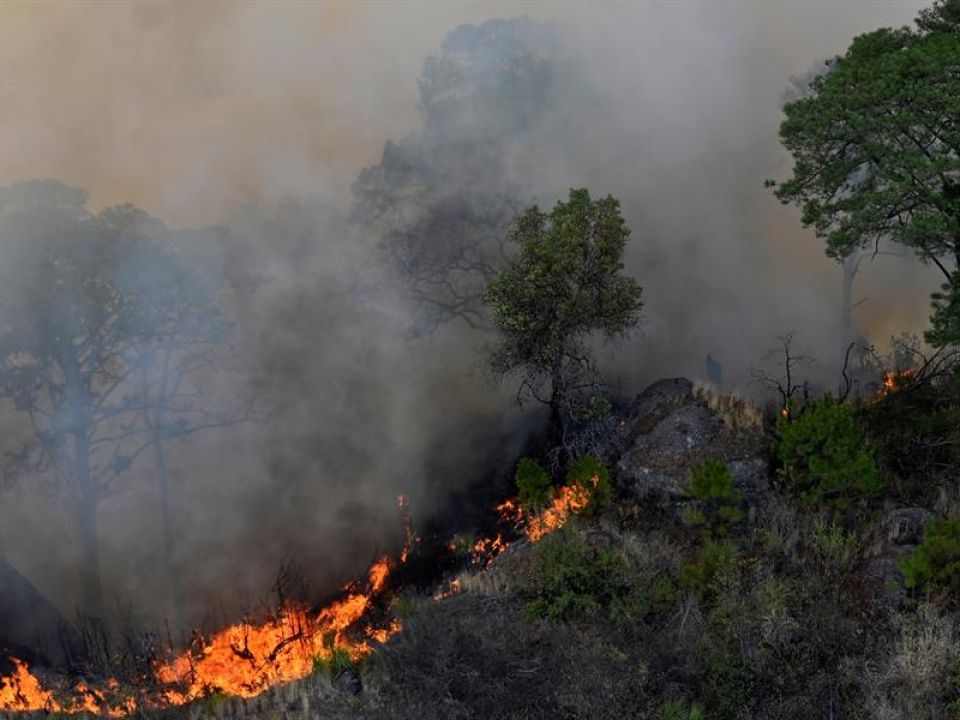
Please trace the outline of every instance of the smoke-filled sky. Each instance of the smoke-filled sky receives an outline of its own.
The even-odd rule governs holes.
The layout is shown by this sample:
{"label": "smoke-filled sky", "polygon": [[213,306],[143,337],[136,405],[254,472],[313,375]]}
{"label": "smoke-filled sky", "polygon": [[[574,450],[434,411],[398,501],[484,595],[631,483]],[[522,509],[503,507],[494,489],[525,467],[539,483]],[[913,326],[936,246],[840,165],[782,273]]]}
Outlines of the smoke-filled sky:
{"label": "smoke-filled sky", "polygon": [[[336,285],[330,257],[342,257],[342,224],[359,171],[379,161],[384,145],[423,130],[417,82],[426,57],[439,54],[445,35],[460,24],[523,16],[554,24],[594,102],[564,104],[562,120],[578,139],[511,156],[504,164],[546,205],[575,185],[620,197],[633,234],[626,267],[645,287],[644,325],[612,362],[626,388],[635,389],[659,375],[700,374],[707,351],[720,359],[732,381],[741,381],[781,333],[796,330],[799,344],[831,367],[838,357],[840,270],[823,256],[822,245],[762,187],[764,179],[785,177],[790,168],[776,137],[783,94],[792,78],[846,48],[854,35],[882,26],[909,24],[925,3],[918,0],[673,0],[669,2],[163,2],[3,3],[0,9],[0,185],[31,178],[57,178],[89,190],[93,208],[132,201],[176,228],[225,222],[252,205],[272,209],[284,196],[310,197],[320,205],[308,261],[270,267],[271,289],[249,299],[242,347],[251,362],[250,387],[275,387],[278,376],[296,379],[276,392],[286,410],[278,419],[187,447],[178,474],[181,521],[196,591],[212,598],[218,587],[261,586],[283,556],[328,568],[312,575],[327,584],[366,559],[385,535],[374,532],[400,488],[426,503],[427,489],[459,483],[455,467],[487,461],[476,437],[449,431],[508,402],[510,393],[491,399],[475,351],[482,341],[460,332],[412,349],[402,330],[403,307],[369,307],[323,288]],[[6,496],[0,533],[10,559],[68,612],[73,600],[68,522],[26,491]],[[858,325],[875,343],[925,321],[931,279],[913,263],[883,258],[865,267],[858,290]],[[147,567],[155,530],[148,484],[103,508],[107,594],[150,595],[157,580]],[[350,456],[333,462],[323,454],[348,446]],[[451,478],[428,477],[440,465]]]}

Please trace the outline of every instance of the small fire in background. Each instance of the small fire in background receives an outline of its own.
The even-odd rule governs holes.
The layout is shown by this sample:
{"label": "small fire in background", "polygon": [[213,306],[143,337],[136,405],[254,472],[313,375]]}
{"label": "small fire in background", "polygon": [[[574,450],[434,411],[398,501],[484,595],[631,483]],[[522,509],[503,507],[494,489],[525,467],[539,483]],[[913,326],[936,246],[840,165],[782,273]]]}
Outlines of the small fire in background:
{"label": "small fire in background", "polygon": [[890,370],[885,373],[880,387],[878,391],[878,397],[883,397],[901,389],[911,383],[914,379],[917,371],[912,368],[901,370]]}

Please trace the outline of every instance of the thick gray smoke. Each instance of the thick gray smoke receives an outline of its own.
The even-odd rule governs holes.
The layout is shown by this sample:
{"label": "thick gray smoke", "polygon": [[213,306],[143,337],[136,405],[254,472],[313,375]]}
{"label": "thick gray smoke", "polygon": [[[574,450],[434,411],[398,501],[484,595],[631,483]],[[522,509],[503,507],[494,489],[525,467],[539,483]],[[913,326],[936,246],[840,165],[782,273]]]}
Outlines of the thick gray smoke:
{"label": "thick gray smoke", "polygon": [[[732,2],[524,3],[8,4],[0,8],[0,60],[16,80],[0,88],[0,182],[51,176],[90,190],[94,207],[132,201],[175,227],[217,225],[226,228],[203,236],[212,246],[225,309],[235,317],[237,373],[207,378],[215,395],[254,393],[272,411],[259,420],[196,436],[178,447],[171,467],[175,524],[191,619],[260,603],[281,561],[296,560],[319,592],[341,583],[400,537],[395,495],[405,492],[418,519],[443,506],[443,495],[508,462],[524,437],[509,385],[495,387],[483,369],[484,332],[456,317],[421,335],[424,308],[397,269],[423,268],[422,248],[407,244],[398,264],[382,243],[388,228],[403,231],[392,240],[479,237],[501,221],[501,199],[551,205],[572,186],[619,197],[633,235],[626,266],[645,288],[644,326],[616,353],[604,351],[612,379],[628,392],[661,375],[703,375],[706,353],[718,358],[731,385],[741,387],[781,332],[795,331],[801,348],[823,360],[819,380],[831,382],[841,353],[840,268],[823,256],[821,244],[761,186],[790,169],[776,138],[783,92],[817,60],[843,51],[853,36],[879,26],[909,24],[923,1]],[[129,600],[154,619],[168,611],[164,576],[159,570],[160,534],[151,469],[130,472],[123,490],[101,508],[105,595]],[[26,477],[0,503],[0,546],[7,558],[68,616],[79,599],[74,529],[65,507],[35,493]],[[924,324],[931,280],[914,262],[881,258],[863,267],[856,324],[871,342]],[[0,417],[7,449],[23,440],[23,420],[10,410]],[[486,27],[471,51],[477,30],[457,26],[519,15],[528,19]],[[450,215],[437,226],[423,220],[422,208],[439,202]],[[497,84],[520,63],[517,85]],[[488,268],[496,242],[481,257]]]}

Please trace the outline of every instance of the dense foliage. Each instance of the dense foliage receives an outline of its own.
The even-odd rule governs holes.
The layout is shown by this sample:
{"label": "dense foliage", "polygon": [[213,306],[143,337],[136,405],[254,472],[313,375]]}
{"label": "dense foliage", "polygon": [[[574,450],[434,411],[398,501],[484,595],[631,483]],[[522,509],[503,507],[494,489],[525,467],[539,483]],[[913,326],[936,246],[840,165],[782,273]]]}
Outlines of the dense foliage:
{"label": "dense foliage", "polygon": [[519,461],[515,477],[515,481],[518,492],[519,501],[525,508],[536,509],[543,506],[549,502],[552,482],[549,473],[535,459],[524,457]]}
{"label": "dense foliage", "polygon": [[783,477],[788,487],[806,500],[818,502],[828,500],[842,500],[876,493],[884,487],[884,478],[878,470],[873,452],[867,441],[867,436],[853,409],[827,395],[820,399],[808,402],[801,413],[795,417],[781,416],[777,426],[779,437],[775,449],[777,457],[783,464]]}
{"label": "dense foliage", "polygon": [[590,390],[596,387],[597,373],[588,341],[595,333],[607,338],[619,338],[637,322],[641,305],[641,287],[634,279],[623,276],[622,256],[630,233],[620,212],[619,202],[611,196],[593,201],[586,189],[574,189],[547,214],[534,205],[520,217],[509,238],[520,247],[520,253],[487,288],[484,297],[501,339],[491,356],[492,369],[500,374],[520,373],[519,397],[532,397],[550,405],[555,433],[560,434],[567,419],[578,416],[589,404]]}

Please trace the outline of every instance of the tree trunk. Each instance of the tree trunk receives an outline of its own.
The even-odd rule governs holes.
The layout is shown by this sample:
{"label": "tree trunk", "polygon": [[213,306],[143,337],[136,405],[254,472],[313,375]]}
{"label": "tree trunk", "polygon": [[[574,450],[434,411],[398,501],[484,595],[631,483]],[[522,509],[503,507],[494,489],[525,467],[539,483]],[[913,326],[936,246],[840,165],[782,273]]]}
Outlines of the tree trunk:
{"label": "tree trunk", "polygon": [[175,548],[176,541],[173,525],[170,503],[169,480],[164,440],[156,438],[154,448],[155,469],[158,497],[161,514],[162,535],[164,559],[167,578],[170,583],[173,596],[173,624],[175,628],[182,629],[185,615],[183,584],[179,566],[176,559]]}
{"label": "tree trunk", "polygon": [[85,431],[74,433],[75,445],[75,462],[79,499],[76,511],[79,528],[83,561],[82,566],[83,570],[82,585],[84,610],[93,617],[104,619],[104,609],[102,596],[98,522],[99,488],[94,477],[90,473],[88,440]]}
{"label": "tree trunk", "polygon": [[845,259],[842,266],[843,276],[841,307],[842,340],[844,349],[854,340],[853,319],[853,292],[854,282],[860,261],[858,256],[852,255]]}

